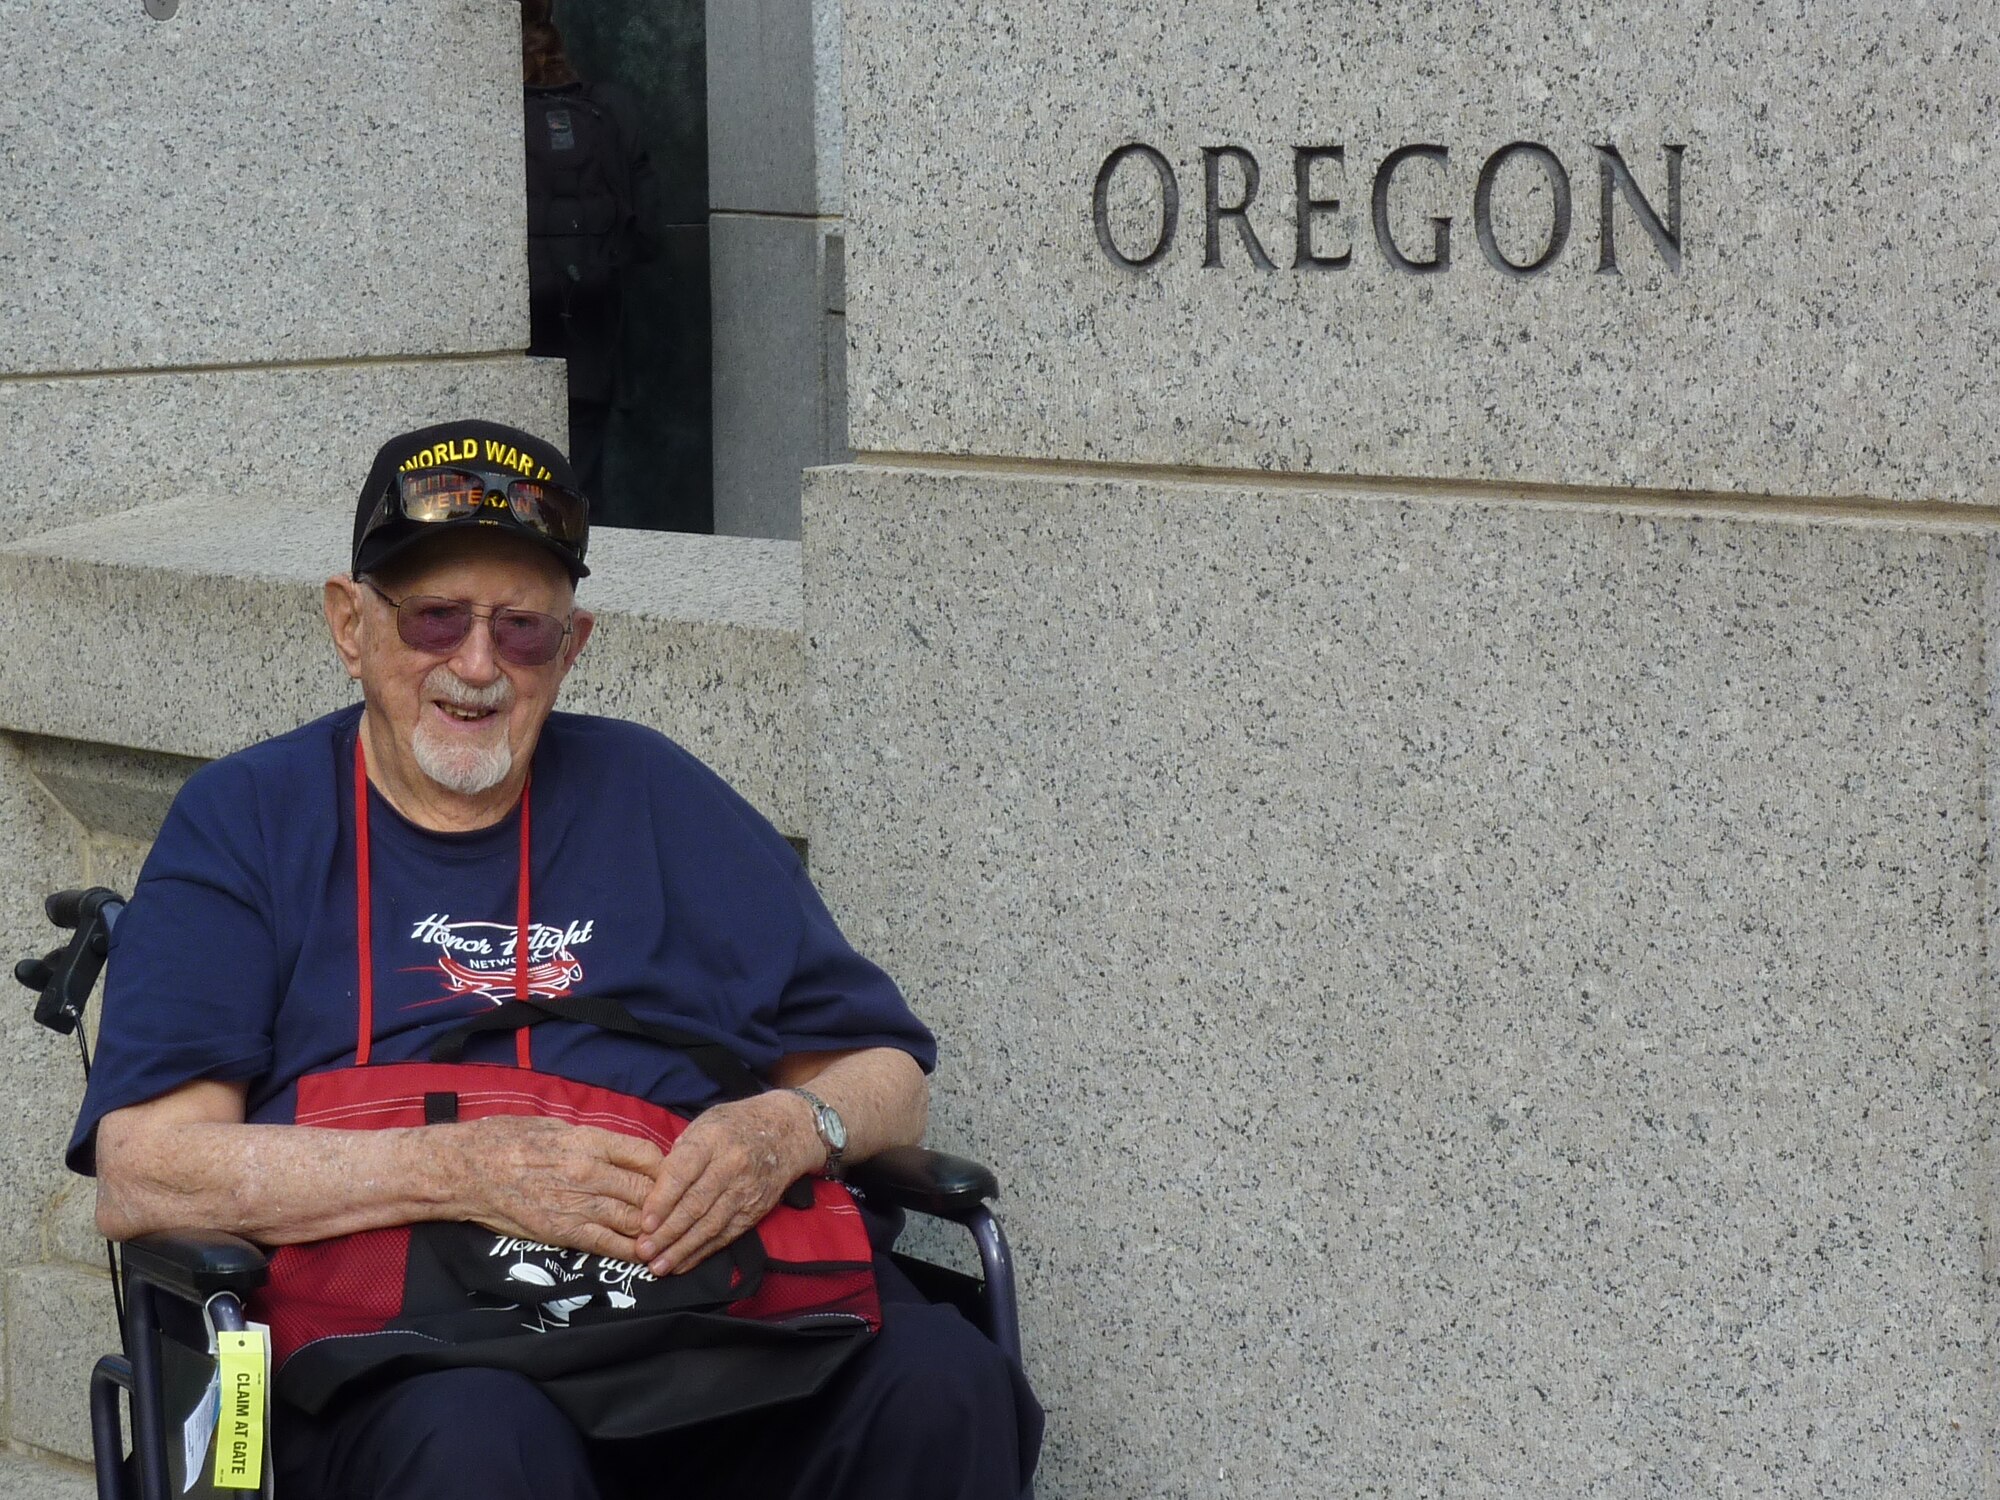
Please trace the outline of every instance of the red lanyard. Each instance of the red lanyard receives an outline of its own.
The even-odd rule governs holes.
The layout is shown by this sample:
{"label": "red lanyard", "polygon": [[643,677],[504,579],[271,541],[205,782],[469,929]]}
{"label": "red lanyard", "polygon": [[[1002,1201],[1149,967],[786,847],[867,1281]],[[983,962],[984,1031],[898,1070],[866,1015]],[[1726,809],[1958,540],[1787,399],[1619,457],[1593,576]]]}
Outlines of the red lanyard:
{"label": "red lanyard", "polygon": [[[368,1064],[372,1047],[373,1021],[373,958],[368,779],[360,736],[357,730],[354,757],[358,974],[358,1030],[356,1066]],[[515,945],[514,990],[517,1000],[529,999],[528,975],[530,891],[530,779],[524,784],[520,806],[520,850],[517,889],[517,927]],[[531,1066],[529,1031],[524,1026],[515,1030],[517,1062],[523,1069]]]}

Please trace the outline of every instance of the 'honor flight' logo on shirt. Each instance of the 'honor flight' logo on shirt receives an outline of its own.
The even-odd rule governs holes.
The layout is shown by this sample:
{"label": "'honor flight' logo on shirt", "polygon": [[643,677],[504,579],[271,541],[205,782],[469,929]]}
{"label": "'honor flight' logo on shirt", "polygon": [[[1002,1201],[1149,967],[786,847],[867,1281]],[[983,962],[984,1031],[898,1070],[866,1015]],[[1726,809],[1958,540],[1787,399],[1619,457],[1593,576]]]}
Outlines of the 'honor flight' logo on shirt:
{"label": "'honor flight' logo on shirt", "polygon": [[[439,949],[436,963],[449,996],[477,995],[497,1005],[514,998],[517,930],[512,924],[483,921],[453,921],[447,913],[434,913],[414,925],[411,940]],[[530,925],[527,982],[530,994],[551,997],[567,994],[582,982],[584,969],[572,950],[592,940],[594,919],[558,927]]]}

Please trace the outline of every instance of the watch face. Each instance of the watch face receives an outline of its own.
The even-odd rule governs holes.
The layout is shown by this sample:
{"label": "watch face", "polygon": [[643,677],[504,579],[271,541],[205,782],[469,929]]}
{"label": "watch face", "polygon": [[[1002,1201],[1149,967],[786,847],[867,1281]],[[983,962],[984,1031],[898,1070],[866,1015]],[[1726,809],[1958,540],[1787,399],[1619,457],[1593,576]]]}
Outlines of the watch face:
{"label": "watch face", "polygon": [[829,1107],[822,1107],[818,1116],[818,1123],[820,1131],[830,1149],[836,1152],[843,1151],[847,1144],[847,1134],[844,1123],[838,1113]]}

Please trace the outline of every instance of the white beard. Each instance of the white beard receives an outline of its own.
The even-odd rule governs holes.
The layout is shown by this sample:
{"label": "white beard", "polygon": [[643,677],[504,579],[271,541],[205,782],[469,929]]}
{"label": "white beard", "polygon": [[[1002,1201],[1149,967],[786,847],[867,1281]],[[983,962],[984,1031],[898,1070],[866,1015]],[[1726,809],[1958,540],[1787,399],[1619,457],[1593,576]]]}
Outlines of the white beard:
{"label": "white beard", "polygon": [[465,708],[489,708],[499,711],[494,720],[493,739],[485,743],[470,743],[431,724],[426,717],[420,717],[412,741],[413,755],[422,773],[450,791],[475,796],[504,782],[512,770],[512,750],[506,736],[504,714],[515,696],[511,683],[503,676],[482,690],[466,683],[442,663],[426,679],[422,689],[426,703],[434,697]]}

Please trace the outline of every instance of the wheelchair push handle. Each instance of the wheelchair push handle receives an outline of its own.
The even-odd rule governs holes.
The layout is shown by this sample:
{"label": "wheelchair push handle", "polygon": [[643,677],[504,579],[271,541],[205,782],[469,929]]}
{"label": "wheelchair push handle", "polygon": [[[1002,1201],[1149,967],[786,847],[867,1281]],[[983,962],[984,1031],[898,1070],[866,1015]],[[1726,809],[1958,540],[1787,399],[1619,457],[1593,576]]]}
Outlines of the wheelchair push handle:
{"label": "wheelchair push handle", "polygon": [[[116,892],[104,887],[60,890],[49,895],[44,901],[45,913],[50,921],[60,928],[74,929],[94,919],[109,902],[122,908],[124,901]],[[108,924],[104,931],[108,938]]]}
{"label": "wheelchair push handle", "polygon": [[39,959],[29,958],[15,965],[15,979],[39,993],[34,1016],[38,1023],[64,1035],[75,1032],[107,955],[111,930],[126,905],[115,891],[102,887],[56,892],[45,901],[45,912],[56,926],[75,929],[69,943]]}

